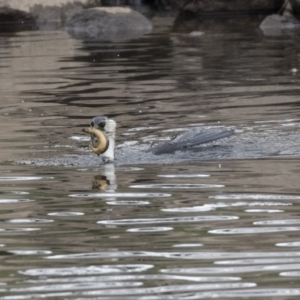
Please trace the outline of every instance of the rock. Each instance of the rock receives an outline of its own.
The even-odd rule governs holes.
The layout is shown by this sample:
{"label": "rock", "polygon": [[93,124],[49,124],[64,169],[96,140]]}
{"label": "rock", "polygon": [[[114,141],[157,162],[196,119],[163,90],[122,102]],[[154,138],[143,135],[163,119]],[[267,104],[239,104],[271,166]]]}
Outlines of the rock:
{"label": "rock", "polygon": [[25,29],[27,30],[34,29],[35,27],[35,19],[29,14],[25,12],[17,10],[13,10],[7,7],[3,7],[1,8],[0,9],[0,23],[1,31],[13,31]]}
{"label": "rock", "polygon": [[69,34],[75,38],[82,39],[91,39],[115,41],[137,38],[152,31],[152,24],[148,19],[139,13],[129,8],[119,7],[98,7],[84,10],[72,16],[68,22],[66,29]]}
{"label": "rock", "polygon": [[177,8],[182,11],[191,12],[197,14],[203,14],[212,13],[216,14],[223,13],[245,13],[268,12],[275,12],[279,10],[283,4],[284,0],[169,0],[171,4]]}
{"label": "rock", "polygon": [[197,32],[203,33],[202,38],[205,34],[212,33],[225,34],[225,35],[229,33],[234,34],[244,34],[246,28],[248,30],[253,32],[258,30],[259,26],[262,21],[264,17],[260,15],[261,16],[237,17],[231,17],[219,18],[215,17],[201,18],[192,18],[186,14],[179,14],[175,20],[172,27],[172,32],[177,33],[183,33],[190,37],[197,34]]}
{"label": "rock", "polygon": [[189,36],[194,37],[199,37],[203,35],[204,33],[205,32],[197,31],[193,31],[189,33]]}
{"label": "rock", "polygon": [[298,20],[291,15],[282,15],[274,14],[269,16],[268,16],[262,21],[260,25],[260,29],[267,35],[274,35],[272,36],[280,35],[289,30],[294,30],[292,29],[300,28],[300,24]]}
{"label": "rock", "polygon": [[289,0],[290,3],[293,10],[293,13],[296,15],[300,15],[300,0]]}
{"label": "rock", "polygon": [[52,29],[62,27],[69,18],[75,13],[87,7],[91,7],[95,6],[101,2],[100,0],[0,0],[0,22],[13,22],[12,25],[16,22],[24,22],[29,21],[40,29]]}

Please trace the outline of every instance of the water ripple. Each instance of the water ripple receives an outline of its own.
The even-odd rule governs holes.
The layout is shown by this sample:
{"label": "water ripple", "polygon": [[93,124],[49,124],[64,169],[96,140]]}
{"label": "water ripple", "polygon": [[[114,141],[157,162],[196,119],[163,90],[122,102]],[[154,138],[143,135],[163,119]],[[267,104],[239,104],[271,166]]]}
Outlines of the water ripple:
{"label": "water ripple", "polygon": [[280,243],[276,243],[276,246],[281,247],[299,247],[300,245],[300,241],[296,241],[298,242],[290,242]]}
{"label": "water ripple", "polygon": [[9,291],[14,292],[40,292],[55,291],[82,290],[97,289],[118,288],[123,287],[121,288],[128,287],[135,287],[143,285],[143,283],[139,282],[127,282],[123,281],[125,282],[102,282],[104,283],[99,282],[93,283],[94,282],[73,283],[75,284],[69,283],[64,284],[48,285],[44,285],[29,287],[17,288],[13,288]]}
{"label": "water ripple", "polygon": [[[254,289],[230,290],[217,291],[213,291],[197,293],[192,293],[176,294],[176,300],[195,300],[199,299],[220,298],[220,299],[227,298],[248,298],[257,297],[261,299],[265,299],[269,297],[283,297],[300,296],[300,289],[290,288],[285,288],[287,289],[281,288],[258,289]],[[163,298],[160,296],[144,296],[141,300],[174,300],[174,296],[164,296]]]}
{"label": "water ripple", "polygon": [[192,243],[188,244],[176,244],[171,247],[177,247],[175,248],[179,247],[177,248],[184,247],[182,248],[189,247],[202,247],[203,245],[204,244],[196,243]]}
{"label": "water ripple", "polygon": [[300,271],[291,271],[289,272],[282,272],[279,274],[280,276],[295,277],[300,277]]}
{"label": "water ripple", "polygon": [[77,267],[55,268],[48,268],[30,269],[23,271],[19,271],[20,274],[31,276],[66,276],[93,275],[98,274],[119,273],[123,273],[142,272],[147,270],[153,268],[153,265],[147,264],[127,264],[129,265],[123,264],[125,265],[103,265],[99,266]]}
{"label": "water ripple", "polygon": [[282,227],[262,228],[255,228],[249,227],[247,228],[237,228],[221,229],[217,229],[208,231],[209,233],[216,234],[250,234],[265,233],[278,232],[295,231],[299,231],[300,229],[300,227]]}
{"label": "water ripple", "polygon": [[134,228],[128,229],[125,231],[130,232],[142,233],[145,232],[159,232],[170,231],[174,229],[171,227],[144,227],[142,228]]}
{"label": "water ripple", "polygon": [[185,207],[173,208],[161,209],[161,211],[168,212],[176,212],[180,213],[191,212],[200,212],[211,211],[215,210],[215,208],[211,206],[207,205],[202,205],[204,206]]}
{"label": "water ripple", "polygon": [[192,222],[217,221],[235,220],[240,218],[236,216],[191,216],[189,217],[182,217],[160,218],[156,218],[130,219],[108,220],[104,220],[96,222],[99,224],[110,225],[131,225],[146,224],[150,224],[157,223],[155,224],[164,223],[171,223]]}
{"label": "water ripple", "polygon": [[25,199],[0,199],[0,204],[4,204],[15,203],[30,202],[32,202],[35,200]]}
{"label": "water ripple", "polygon": [[30,192],[20,191],[11,191],[12,194],[21,195],[28,195],[29,193]]}
{"label": "water ripple", "polygon": [[171,293],[186,291],[211,290],[222,289],[229,289],[256,287],[256,283],[242,283],[226,283],[204,284],[196,284],[184,285],[186,284],[178,285],[170,285],[166,286],[150,287],[130,289],[124,289],[106,290],[100,291],[102,290],[89,291],[83,292],[82,295],[89,296],[98,296],[102,295],[107,296],[135,295],[141,294],[142,295],[157,294],[164,293],[168,293],[173,292]]}
{"label": "water ripple", "polygon": [[152,188],[171,189],[178,189],[176,188],[183,189],[204,188],[220,188],[224,187],[224,185],[216,184],[191,184],[177,183],[175,184],[154,184],[136,185],[132,185],[129,187],[134,188],[146,188],[152,189]]}
{"label": "water ripple", "polygon": [[245,212],[252,213],[280,213],[284,212],[284,210],[272,209],[249,209],[245,210]]}
{"label": "water ripple", "polygon": [[144,170],[144,168],[138,167],[119,167],[118,169],[121,171],[127,172],[130,171],[128,172],[135,171],[140,171]]}
{"label": "water ripple", "polygon": [[12,176],[10,177],[0,177],[0,182],[15,181],[30,181],[37,180],[48,179],[52,179],[55,177],[49,177],[33,176]]}
{"label": "water ripple", "polygon": [[288,224],[300,224],[300,219],[289,219],[285,220],[269,220],[253,222],[254,225],[279,225],[283,224],[281,225]]}
{"label": "water ripple", "polygon": [[15,255],[47,255],[52,254],[52,251],[42,250],[11,250],[6,252],[11,253]]}
{"label": "water ripple", "polygon": [[90,141],[90,137],[86,136],[73,136],[69,137],[69,139],[81,142],[88,142]]}
{"label": "water ripple", "polygon": [[269,194],[225,194],[223,195],[216,195],[208,197],[211,198],[219,200],[239,200],[243,199],[256,200],[299,200],[300,198],[300,196],[293,195],[289,195]]}
{"label": "water ripple", "polygon": [[141,131],[150,130],[162,128],[159,126],[148,126],[146,127],[141,127],[129,128],[128,130],[129,132],[136,131]]}
{"label": "water ripple", "polygon": [[157,177],[170,178],[206,178],[211,176],[208,174],[167,174],[165,175],[157,175]]}
{"label": "water ripple", "polygon": [[[243,202],[247,204],[244,205],[247,206],[291,206],[294,204],[287,202],[284,203],[280,202],[274,202],[270,201],[268,202]],[[235,203],[241,203],[239,204],[244,203],[242,202],[237,202]],[[237,205],[231,205],[234,206],[239,206]],[[230,206],[229,204],[228,206]]]}
{"label": "water ripple", "polygon": [[49,223],[54,222],[54,220],[44,219],[37,219],[33,218],[30,218],[26,219],[12,219],[7,221],[7,223]]}
{"label": "water ripple", "polygon": [[16,295],[12,296],[5,296],[1,297],[1,300],[21,300],[32,299],[43,298],[41,299],[56,297],[66,297],[71,296],[75,293],[71,292],[66,292],[62,293],[41,293],[37,295],[37,294]]}
{"label": "water ripple", "polygon": [[9,228],[3,229],[5,228],[0,228],[0,232],[16,232],[37,231],[41,229],[39,228]]}
{"label": "water ripple", "polygon": [[279,265],[258,265],[244,266],[224,267],[226,266],[218,267],[206,267],[200,268],[202,267],[188,268],[179,268],[161,269],[162,273],[185,274],[223,274],[240,273],[263,272],[276,272],[282,270],[296,270],[300,268],[300,264],[283,264]]}
{"label": "water ripple", "polygon": [[49,213],[46,215],[53,216],[68,217],[77,216],[81,216],[85,214],[82,212],[70,212],[64,211],[66,212],[55,212]]}
{"label": "water ripple", "polygon": [[136,274],[132,275],[116,275],[94,276],[74,277],[60,278],[44,278],[42,277],[37,280],[30,279],[25,281],[27,283],[63,283],[86,282],[90,282],[97,281],[95,282],[118,281],[143,280],[177,280],[181,281],[202,282],[209,282],[240,281],[241,279],[240,277],[222,276],[186,276],[167,274]]}
{"label": "water ripple", "polygon": [[300,258],[296,258],[290,257],[292,258],[271,258],[251,259],[242,259],[236,260],[218,261],[214,262],[214,264],[227,265],[247,265],[262,264],[266,265],[267,264],[279,264],[296,263],[300,263]]}
{"label": "water ripple", "polygon": [[280,258],[285,257],[289,258],[300,257],[300,252],[230,252],[201,252],[203,251],[195,252],[161,252],[139,251],[115,251],[113,252],[93,252],[87,253],[69,254],[55,255],[44,257],[50,259],[57,259],[61,260],[72,259],[91,259],[114,258],[137,257],[155,257],[175,259],[208,260],[225,259],[234,258],[249,259],[262,257],[260,258]]}
{"label": "water ripple", "polygon": [[[201,206],[183,207],[173,208],[161,209],[161,211],[168,212],[177,212],[181,213],[188,212],[193,212],[210,211],[214,210],[218,208],[234,207],[245,206],[284,206],[293,205],[290,203],[266,202],[238,202],[228,203],[218,202],[220,203],[205,204]],[[245,210],[248,212],[282,212],[282,210],[269,210],[255,209]]]}
{"label": "water ripple", "polygon": [[172,194],[162,193],[90,193],[88,194],[70,194],[69,197],[88,198],[149,198],[170,197],[171,195]]}
{"label": "water ripple", "polygon": [[135,205],[133,206],[138,205],[136,206],[143,205],[148,205],[151,203],[148,201],[138,201],[130,200],[132,201],[128,200],[130,201],[107,201],[106,203],[109,205]]}

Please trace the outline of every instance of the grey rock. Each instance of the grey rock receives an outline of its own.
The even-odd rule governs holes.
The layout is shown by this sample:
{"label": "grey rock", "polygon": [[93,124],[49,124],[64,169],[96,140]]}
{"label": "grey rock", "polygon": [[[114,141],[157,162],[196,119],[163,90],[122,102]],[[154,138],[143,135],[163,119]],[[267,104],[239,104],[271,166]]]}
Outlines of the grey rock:
{"label": "grey rock", "polygon": [[201,37],[204,33],[205,32],[197,31],[193,31],[189,33],[189,36],[192,37]]}
{"label": "grey rock", "polygon": [[126,40],[130,39],[137,38],[152,31],[152,25],[150,21],[140,13],[129,8],[119,7],[99,7],[85,10],[73,15],[67,23],[66,29],[69,34],[75,38],[80,39],[92,39],[112,41]]}
{"label": "grey rock", "polygon": [[182,11],[191,12],[197,14],[205,14],[210,13],[214,14],[227,13],[246,13],[265,12],[278,11],[283,4],[284,0],[169,0],[172,6]]}
{"label": "grey rock", "polygon": [[290,3],[293,10],[293,13],[297,15],[300,15],[300,0],[289,0]]}
{"label": "grey rock", "polygon": [[260,25],[260,29],[267,35],[272,35],[274,36],[283,34],[288,31],[295,29],[300,28],[300,24],[298,20],[291,15],[282,15],[274,14],[268,16],[264,19]]}
{"label": "grey rock", "polygon": [[63,27],[66,21],[74,14],[88,7],[93,7],[97,5],[102,1],[99,0],[0,0],[0,21],[13,23],[18,21],[22,16],[21,21],[24,22],[29,21],[33,23],[40,29],[54,29]]}

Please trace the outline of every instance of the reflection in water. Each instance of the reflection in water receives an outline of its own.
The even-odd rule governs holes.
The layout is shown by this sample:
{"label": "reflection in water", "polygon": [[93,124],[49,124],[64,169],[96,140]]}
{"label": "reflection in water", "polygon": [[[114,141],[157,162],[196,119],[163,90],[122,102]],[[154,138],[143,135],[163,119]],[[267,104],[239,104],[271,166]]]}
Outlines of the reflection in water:
{"label": "reflection in water", "polygon": [[[0,122],[4,129],[1,136],[0,224],[2,270],[0,278],[1,299],[67,298],[86,299],[162,299],[299,298],[299,248],[297,207],[300,197],[299,181],[300,129],[299,108],[299,72],[290,71],[299,68],[299,33],[274,38],[264,36],[258,28],[259,20],[248,18],[221,20],[215,19],[173,24],[172,18],[154,18],[154,33],[139,39],[117,43],[73,40],[64,32],[19,32],[12,34],[0,34],[0,65],[1,99]],[[204,128],[236,128],[236,136],[191,154],[179,151],[173,155],[149,156],[143,151],[153,144],[168,140],[184,130],[199,126]],[[101,165],[98,158],[90,153],[87,137],[79,134],[94,115],[107,115],[118,121],[118,144],[116,164]],[[204,32],[200,37],[190,37],[190,31]]]}
{"label": "reflection in water", "polygon": [[99,175],[95,176],[95,179],[92,186],[92,189],[97,189],[103,191],[115,191],[117,187],[116,177],[115,172],[115,168],[114,164],[110,163],[109,164],[105,164],[101,167],[100,172],[101,170],[101,175]]}

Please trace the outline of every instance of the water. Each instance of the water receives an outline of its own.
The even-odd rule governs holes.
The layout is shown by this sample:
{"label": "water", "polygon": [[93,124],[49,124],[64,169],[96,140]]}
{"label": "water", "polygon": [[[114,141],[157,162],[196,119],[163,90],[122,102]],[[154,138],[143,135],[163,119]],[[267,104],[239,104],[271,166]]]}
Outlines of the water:
{"label": "water", "polygon": [[[35,298],[64,299],[203,299],[215,298],[282,299],[299,298],[300,255],[299,246],[300,219],[297,209],[300,198],[299,178],[299,44],[298,32],[281,36],[265,36],[258,28],[258,20],[241,20],[174,23],[172,18],[155,18],[153,33],[140,39],[119,43],[74,41],[64,31],[46,32],[34,31],[0,34],[1,105],[0,120],[2,126],[1,145],[0,206],[1,265],[0,286],[1,299],[31,299]],[[177,153],[172,156],[149,157],[141,152],[153,143],[164,141],[183,130],[196,126],[234,128],[237,135],[197,154]],[[100,165],[98,158],[89,152],[88,139],[80,133],[94,115],[108,115],[118,121],[118,159],[115,165]],[[199,30],[203,35],[189,36],[188,32]]]}

